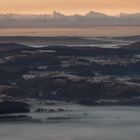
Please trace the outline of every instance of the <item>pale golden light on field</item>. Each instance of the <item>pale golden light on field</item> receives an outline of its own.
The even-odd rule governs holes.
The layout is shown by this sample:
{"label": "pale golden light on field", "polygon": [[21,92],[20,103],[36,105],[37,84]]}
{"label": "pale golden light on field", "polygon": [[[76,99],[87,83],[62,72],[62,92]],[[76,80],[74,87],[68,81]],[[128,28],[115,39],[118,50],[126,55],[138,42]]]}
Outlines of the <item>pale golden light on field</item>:
{"label": "pale golden light on field", "polygon": [[0,12],[3,13],[45,13],[50,13],[53,11],[57,11],[61,12],[65,14],[72,14],[76,13],[80,14],[84,14],[89,11],[97,11],[104,12],[108,14],[117,14],[121,12],[131,13],[140,12],[140,0],[5,0],[1,0],[0,3]]}

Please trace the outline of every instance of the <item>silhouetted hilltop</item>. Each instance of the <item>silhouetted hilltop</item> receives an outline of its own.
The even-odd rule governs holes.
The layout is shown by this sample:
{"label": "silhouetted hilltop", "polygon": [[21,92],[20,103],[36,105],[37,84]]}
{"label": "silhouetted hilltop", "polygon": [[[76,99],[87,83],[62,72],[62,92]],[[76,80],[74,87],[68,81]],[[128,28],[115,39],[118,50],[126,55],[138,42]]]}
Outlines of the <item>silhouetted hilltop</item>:
{"label": "silhouetted hilltop", "polygon": [[137,36],[126,36],[118,37],[114,37],[114,39],[117,39],[127,41],[133,41],[138,42],[140,39],[140,35],[135,35]]}
{"label": "silhouetted hilltop", "polygon": [[94,38],[74,37],[76,36],[60,36],[46,37],[30,36],[0,36],[0,43],[4,43],[11,42],[18,44],[26,44],[32,46],[32,45],[35,46],[46,46],[44,45],[48,46],[57,45],[61,46],[66,45],[87,45],[100,44],[104,44],[113,43],[113,41],[109,40],[105,40]]}
{"label": "silhouetted hilltop", "polygon": [[133,43],[129,45],[123,46],[122,49],[124,49],[134,51],[140,51],[140,42],[136,42],[134,43]]}
{"label": "silhouetted hilltop", "polygon": [[26,46],[21,44],[15,43],[0,43],[0,53],[1,57],[13,55],[18,53],[25,49],[27,50],[30,48]]}
{"label": "silhouetted hilltop", "polygon": [[0,43],[0,51],[6,51],[4,50],[9,51],[7,50],[11,51],[9,50],[13,51],[11,50],[24,49],[28,47],[26,46],[21,44],[13,43]]}

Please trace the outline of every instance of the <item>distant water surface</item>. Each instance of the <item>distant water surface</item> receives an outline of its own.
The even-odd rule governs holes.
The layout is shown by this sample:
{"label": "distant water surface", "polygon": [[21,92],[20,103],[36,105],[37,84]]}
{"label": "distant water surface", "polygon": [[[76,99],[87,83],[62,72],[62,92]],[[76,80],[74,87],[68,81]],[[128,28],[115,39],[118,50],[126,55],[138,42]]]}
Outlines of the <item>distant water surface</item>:
{"label": "distant water surface", "polygon": [[128,36],[139,35],[140,33],[140,27],[94,27],[92,28],[15,28],[17,29],[11,28],[0,28],[0,36],[82,36],[86,37],[86,36],[90,37],[101,36]]}

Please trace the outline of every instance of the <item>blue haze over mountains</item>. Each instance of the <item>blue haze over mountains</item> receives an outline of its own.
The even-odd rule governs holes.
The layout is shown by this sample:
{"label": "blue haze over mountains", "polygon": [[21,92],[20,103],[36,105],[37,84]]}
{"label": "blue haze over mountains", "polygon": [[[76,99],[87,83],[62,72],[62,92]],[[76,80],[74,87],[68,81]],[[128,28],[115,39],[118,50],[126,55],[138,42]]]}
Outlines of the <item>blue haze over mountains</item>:
{"label": "blue haze over mountains", "polygon": [[0,27],[23,27],[46,27],[84,27],[109,26],[140,26],[140,13],[129,14],[121,13],[120,15],[116,16],[112,16],[102,13],[91,11],[88,13],[84,15],[79,15],[77,14],[68,16],[54,11],[53,14],[29,14],[31,15],[25,14],[16,14],[10,13],[4,14],[0,14]]}

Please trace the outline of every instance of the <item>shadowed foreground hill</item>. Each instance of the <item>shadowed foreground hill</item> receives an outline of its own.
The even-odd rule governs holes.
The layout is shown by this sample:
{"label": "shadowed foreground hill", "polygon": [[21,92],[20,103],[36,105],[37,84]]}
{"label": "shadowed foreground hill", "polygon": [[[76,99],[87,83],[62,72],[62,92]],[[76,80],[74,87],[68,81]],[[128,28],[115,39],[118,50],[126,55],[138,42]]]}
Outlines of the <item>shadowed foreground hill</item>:
{"label": "shadowed foreground hill", "polygon": [[8,101],[3,101],[5,102],[1,102],[0,105],[0,114],[4,114],[17,113],[25,113],[30,111],[29,106],[28,104],[20,102]]}

